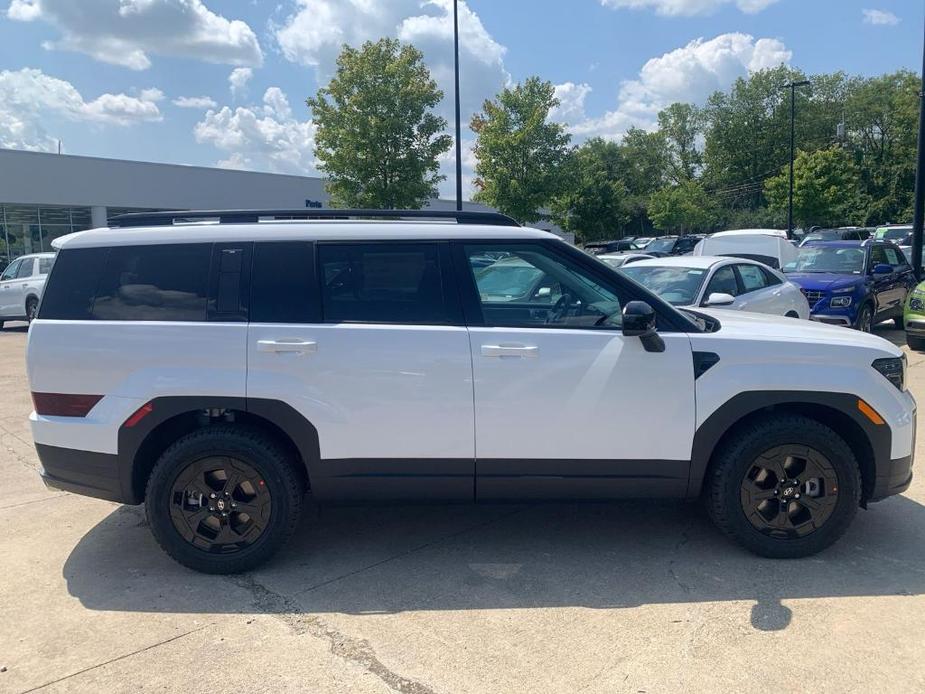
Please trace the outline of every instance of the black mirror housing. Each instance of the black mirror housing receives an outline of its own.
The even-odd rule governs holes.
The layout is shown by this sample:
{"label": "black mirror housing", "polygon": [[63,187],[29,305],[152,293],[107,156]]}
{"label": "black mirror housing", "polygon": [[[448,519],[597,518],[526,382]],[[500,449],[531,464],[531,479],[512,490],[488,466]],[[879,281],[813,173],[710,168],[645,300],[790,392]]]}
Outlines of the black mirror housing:
{"label": "black mirror housing", "polygon": [[655,311],[646,301],[630,301],[624,308],[622,312],[623,323],[622,328],[623,335],[627,337],[639,337],[646,351],[651,352],[664,352],[665,344],[662,338],[657,334],[657,319]]}

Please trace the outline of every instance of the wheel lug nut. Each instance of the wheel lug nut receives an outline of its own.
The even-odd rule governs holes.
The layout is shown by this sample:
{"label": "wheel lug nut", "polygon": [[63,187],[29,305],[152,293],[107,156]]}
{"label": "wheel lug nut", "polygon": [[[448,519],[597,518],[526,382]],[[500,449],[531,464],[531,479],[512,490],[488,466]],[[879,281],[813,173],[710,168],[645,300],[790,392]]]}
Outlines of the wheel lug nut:
{"label": "wheel lug nut", "polygon": [[209,509],[210,512],[214,512],[215,510],[215,508],[210,506]]}
{"label": "wheel lug nut", "polygon": [[211,499],[215,499],[216,498],[216,494],[215,493],[211,493],[210,496]]}
{"label": "wheel lug nut", "polygon": [[801,495],[798,493],[796,493],[795,496],[796,499],[799,499]]}
{"label": "wheel lug nut", "polygon": [[232,503],[231,506],[232,508],[236,508],[236,504],[234,503]]}

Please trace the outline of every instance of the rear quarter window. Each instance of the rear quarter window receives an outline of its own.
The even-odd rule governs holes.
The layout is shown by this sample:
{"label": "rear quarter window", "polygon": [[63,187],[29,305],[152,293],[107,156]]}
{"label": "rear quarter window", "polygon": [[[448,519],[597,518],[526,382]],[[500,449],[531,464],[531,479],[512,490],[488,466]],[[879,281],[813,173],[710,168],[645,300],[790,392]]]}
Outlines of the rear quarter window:
{"label": "rear quarter window", "polygon": [[43,293],[38,317],[42,319],[65,320],[91,320],[91,308],[99,280],[105,266],[109,248],[82,248],[59,251]]}

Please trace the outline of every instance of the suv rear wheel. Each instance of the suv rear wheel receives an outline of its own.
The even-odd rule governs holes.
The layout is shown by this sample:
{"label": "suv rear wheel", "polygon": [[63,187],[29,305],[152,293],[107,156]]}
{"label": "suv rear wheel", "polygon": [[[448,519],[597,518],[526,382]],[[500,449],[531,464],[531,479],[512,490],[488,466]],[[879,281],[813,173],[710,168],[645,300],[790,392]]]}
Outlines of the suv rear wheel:
{"label": "suv rear wheel", "polygon": [[756,421],[735,434],[719,451],[706,484],[706,500],[709,513],[718,527],[737,542],[758,555],[775,558],[793,558],[811,555],[829,546],[841,536],[855,516],[859,504],[861,485],[858,464],[849,446],[833,429],[814,420],[794,415],[781,415]]}
{"label": "suv rear wheel", "polygon": [[258,431],[227,425],[215,425],[191,433],[178,440],[161,455],[149,478],[146,494],[146,513],[151,530],[161,547],[175,560],[192,569],[206,573],[227,574],[249,570],[268,560],[290,537],[298,523],[304,491],[291,459],[274,440]]}

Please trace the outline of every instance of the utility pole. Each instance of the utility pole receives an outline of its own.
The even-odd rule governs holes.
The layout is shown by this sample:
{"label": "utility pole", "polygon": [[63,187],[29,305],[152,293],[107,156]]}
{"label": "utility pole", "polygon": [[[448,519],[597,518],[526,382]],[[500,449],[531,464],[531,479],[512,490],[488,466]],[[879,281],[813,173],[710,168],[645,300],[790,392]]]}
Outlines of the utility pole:
{"label": "utility pole", "polygon": [[811,83],[807,80],[804,80],[796,82],[792,81],[786,85],[781,85],[781,89],[790,89],[790,153],[789,176],[788,220],[787,237],[792,239],[794,230],[793,219],[794,170],[795,148],[795,91],[797,87],[807,86]]}
{"label": "utility pole", "polygon": [[915,182],[912,249],[912,264],[917,280],[922,281],[923,222],[925,223],[925,179],[925,44],[923,44],[923,58],[922,81],[920,92],[920,112],[919,116],[918,153]]}
{"label": "utility pole", "polygon": [[456,156],[456,208],[459,212],[463,209],[462,204],[462,179],[461,144],[460,99],[459,56],[458,6],[458,0],[454,0],[453,18],[454,22],[454,60],[455,82],[455,134]]}

